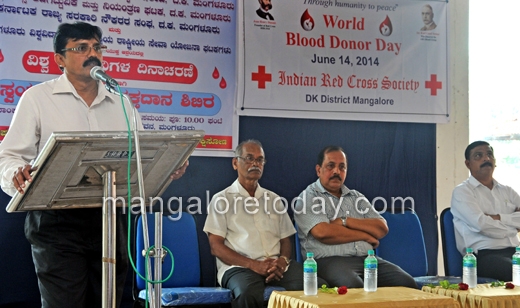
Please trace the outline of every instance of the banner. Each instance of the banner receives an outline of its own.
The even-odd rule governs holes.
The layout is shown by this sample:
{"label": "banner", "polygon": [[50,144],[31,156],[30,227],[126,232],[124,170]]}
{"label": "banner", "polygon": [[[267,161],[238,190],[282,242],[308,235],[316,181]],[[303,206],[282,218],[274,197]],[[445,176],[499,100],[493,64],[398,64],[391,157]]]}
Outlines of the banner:
{"label": "banner", "polygon": [[448,4],[444,1],[380,0],[374,1],[322,0],[249,0],[244,2],[243,10],[244,26],[244,70],[243,99],[238,102],[240,114],[247,115],[355,120],[443,123],[449,122],[448,39]]}
{"label": "banner", "polygon": [[201,0],[163,0],[149,1],[113,0],[106,2],[67,0],[2,0],[0,6],[0,139],[5,135],[18,101],[25,90],[38,83],[58,77],[62,73],[54,61],[53,38],[59,24],[83,21],[99,26],[103,32],[102,44],[107,45],[109,49],[103,55],[103,70],[119,82],[121,89],[132,101],[139,112],[146,130],[204,130],[207,134],[195,153],[201,155],[229,155],[237,144],[238,130],[238,117],[234,111],[236,91],[236,0],[211,1]]}

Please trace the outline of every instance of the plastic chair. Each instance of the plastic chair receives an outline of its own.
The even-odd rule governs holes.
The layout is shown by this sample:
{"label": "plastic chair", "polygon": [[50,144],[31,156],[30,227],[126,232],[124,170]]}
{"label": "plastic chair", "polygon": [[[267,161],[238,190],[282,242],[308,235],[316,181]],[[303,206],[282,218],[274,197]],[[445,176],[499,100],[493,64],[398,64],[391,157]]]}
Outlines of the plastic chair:
{"label": "plastic chair", "polygon": [[388,234],[381,239],[377,252],[378,256],[401,267],[405,271],[413,277],[419,277],[427,275],[428,269],[427,257],[422,228],[420,221],[416,213],[412,210],[407,208],[403,213],[392,214],[391,212],[386,212],[381,215],[386,219],[389,229]]}
{"label": "plastic chair", "polygon": [[304,262],[302,253],[301,249],[301,245],[299,240],[298,231],[298,227],[296,223],[294,223],[294,226],[296,230],[295,237],[295,260],[301,264]]}
{"label": "plastic chair", "polygon": [[454,225],[453,222],[453,215],[451,212],[450,208],[447,208],[442,211],[440,216],[441,238],[442,243],[443,255],[444,267],[446,275],[457,276],[462,276],[462,256],[458,250],[456,245]]}
{"label": "plastic chair", "polygon": [[[162,291],[161,302],[162,306],[218,305],[230,303],[232,298],[231,291],[227,289],[218,287],[201,287],[201,278],[199,248],[195,218],[190,214],[182,211],[180,219],[175,221],[163,215],[163,245],[172,252],[174,260],[174,270],[172,276],[162,284]],[[139,215],[136,220],[136,247],[136,266],[140,274],[145,276],[145,259],[142,255],[144,245],[143,240],[142,219]],[[134,286],[134,296],[144,301],[147,295],[145,290],[146,284],[142,278],[136,275]],[[164,258],[162,274],[162,279],[166,278],[170,272],[172,264],[172,258],[170,254]],[[154,245],[154,235],[155,215],[148,214],[150,245]],[[149,258],[151,263],[153,268],[153,258]]]}
{"label": "plastic chair", "polygon": [[[447,208],[442,211],[440,216],[441,238],[442,243],[444,267],[446,275],[462,277],[462,256],[457,248],[455,236],[455,231],[453,221],[453,215],[450,208]],[[496,279],[483,277],[478,277],[478,283],[489,283],[497,280]]]}
{"label": "plastic chair", "polygon": [[461,282],[460,277],[442,276],[426,276],[428,271],[428,265],[424,237],[420,221],[416,213],[411,208],[406,208],[404,212],[392,214],[391,212],[386,212],[381,215],[388,221],[389,232],[385,237],[380,240],[380,244],[377,250],[380,257],[397,265],[412,276],[420,289],[425,285],[430,284],[438,284],[443,280],[447,280],[451,283],[456,283]]}

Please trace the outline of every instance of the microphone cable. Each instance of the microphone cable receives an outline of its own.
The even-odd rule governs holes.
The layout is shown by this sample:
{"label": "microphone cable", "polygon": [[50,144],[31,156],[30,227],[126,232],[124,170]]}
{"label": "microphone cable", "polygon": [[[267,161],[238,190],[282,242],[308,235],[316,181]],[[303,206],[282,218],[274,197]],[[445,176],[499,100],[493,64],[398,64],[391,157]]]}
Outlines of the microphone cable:
{"label": "microphone cable", "polygon": [[[134,271],[139,277],[145,281],[146,287],[145,308],[148,307],[149,284],[157,284],[165,282],[173,275],[174,269],[174,257],[172,251],[165,246],[162,246],[172,258],[172,264],[170,272],[166,278],[159,280],[148,279],[148,272],[151,268],[150,263],[150,252],[155,249],[155,245],[149,245],[149,237],[145,235],[143,230],[143,236],[146,240],[148,237],[148,243],[145,243],[145,247],[148,246],[144,256],[145,260],[145,273],[144,277],[138,270],[133,259],[131,248],[131,208],[132,202],[131,195],[131,154],[133,149],[132,144],[132,132],[134,137],[135,143],[136,161],[139,193],[140,199],[143,228],[149,231],[146,216],[145,194],[143,182],[142,167],[138,130],[137,111],[131,100],[123,94],[118,84],[117,85],[117,92],[106,82],[105,86],[109,92],[119,95],[125,118],[127,127],[128,139],[128,150],[127,175],[127,198],[128,202],[127,209],[127,251],[130,263]],[[134,129],[132,131],[128,117],[124,102],[125,98],[133,108]]]}

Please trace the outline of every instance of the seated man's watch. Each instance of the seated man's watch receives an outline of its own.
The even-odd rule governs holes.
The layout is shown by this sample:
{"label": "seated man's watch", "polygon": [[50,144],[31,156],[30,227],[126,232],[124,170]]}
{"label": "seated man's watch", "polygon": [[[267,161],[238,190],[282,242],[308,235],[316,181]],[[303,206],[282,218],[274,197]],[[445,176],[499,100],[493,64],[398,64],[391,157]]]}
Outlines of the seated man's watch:
{"label": "seated man's watch", "polygon": [[342,217],[340,218],[342,222],[342,224],[345,228],[346,227],[346,223],[347,219],[346,217]]}
{"label": "seated man's watch", "polygon": [[292,260],[284,256],[280,256],[280,258],[283,258],[286,262],[288,267],[290,265],[291,261]]}

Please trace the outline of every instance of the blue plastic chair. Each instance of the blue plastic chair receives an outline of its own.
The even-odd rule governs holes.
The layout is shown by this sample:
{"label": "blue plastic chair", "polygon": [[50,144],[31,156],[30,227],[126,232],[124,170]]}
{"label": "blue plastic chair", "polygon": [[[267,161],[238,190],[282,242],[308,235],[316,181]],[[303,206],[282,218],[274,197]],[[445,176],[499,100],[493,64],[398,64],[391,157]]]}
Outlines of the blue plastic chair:
{"label": "blue plastic chair", "polygon": [[[194,217],[190,213],[183,212],[181,218],[175,221],[163,215],[163,246],[167,248],[172,252],[174,260],[174,270],[172,276],[162,284],[162,291],[161,302],[162,306],[209,305],[214,305],[230,303],[232,298],[231,291],[227,289],[218,287],[201,287],[200,259],[199,252],[199,245],[196,226]],[[142,218],[138,217],[137,221],[136,236],[136,266],[140,274],[145,276],[145,259],[142,255],[144,245],[143,241]],[[137,275],[135,284],[139,299],[145,300],[147,295],[145,290],[146,284],[142,278]],[[154,236],[155,214],[148,214],[148,218],[150,245],[154,245]],[[162,279],[166,278],[170,272],[172,264],[172,258],[169,254],[163,261]],[[153,258],[150,258],[152,266],[153,271]]]}
{"label": "blue plastic chair", "polygon": [[426,276],[428,271],[428,263],[424,237],[420,220],[416,213],[412,209],[406,208],[404,212],[398,212],[394,214],[390,212],[386,212],[381,215],[388,221],[389,232],[385,237],[381,239],[377,252],[380,257],[397,265],[412,276],[420,289],[425,285],[430,284],[438,284],[443,280],[447,280],[451,283],[456,283],[461,282],[460,277],[442,276]]}
{"label": "blue plastic chair", "polygon": [[295,260],[301,264],[304,262],[302,253],[301,249],[301,245],[299,240],[298,231],[298,227],[296,223],[294,223],[294,226],[296,230],[295,237]]}
{"label": "blue plastic chair", "polygon": [[443,255],[444,267],[446,275],[458,276],[462,276],[462,256],[458,250],[456,245],[454,225],[453,222],[453,215],[451,212],[450,208],[445,208],[441,213],[440,217],[441,237],[442,241]]}
{"label": "blue plastic chair", "polygon": [[413,277],[419,277],[427,275],[428,267],[426,250],[421,223],[416,213],[412,209],[407,209],[402,213],[393,214],[390,212],[386,212],[381,215],[386,219],[389,230],[388,234],[381,239],[377,252],[378,256],[401,267],[405,271]]}
{"label": "blue plastic chair", "polygon": [[[440,217],[441,237],[443,252],[443,257],[445,273],[446,275],[462,277],[462,256],[457,248],[455,236],[455,232],[453,220],[453,215],[450,208],[445,208],[441,213]],[[489,283],[497,280],[496,279],[483,277],[478,277],[478,283]]]}

